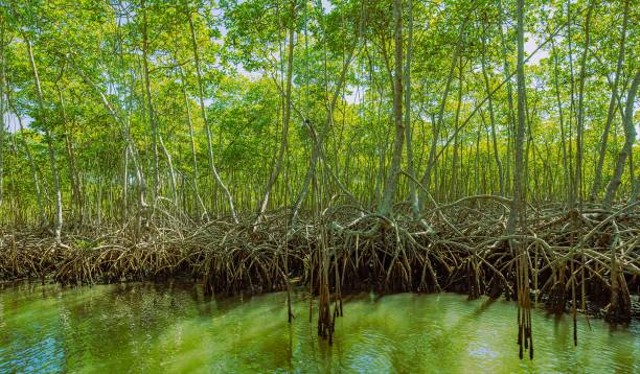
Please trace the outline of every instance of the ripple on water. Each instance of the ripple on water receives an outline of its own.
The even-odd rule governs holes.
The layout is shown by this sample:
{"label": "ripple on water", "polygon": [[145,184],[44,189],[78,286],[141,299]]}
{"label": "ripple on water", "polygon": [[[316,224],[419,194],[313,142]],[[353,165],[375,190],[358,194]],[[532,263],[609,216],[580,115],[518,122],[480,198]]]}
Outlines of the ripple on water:
{"label": "ripple on water", "polygon": [[54,336],[47,336],[36,342],[25,343],[19,339],[15,340],[11,344],[0,349],[0,358],[7,357],[8,359],[4,360],[0,360],[0,372],[51,373],[56,373],[64,371],[64,350]]}
{"label": "ripple on water", "polygon": [[[464,296],[448,294],[432,295],[401,294],[379,298],[362,295],[350,298],[344,305],[345,316],[337,321],[334,345],[330,347],[317,337],[316,322],[308,323],[309,299],[306,294],[295,294],[293,306],[296,318],[290,326],[287,322],[286,295],[281,293],[252,297],[237,297],[217,301],[204,299],[191,287],[166,287],[145,284],[102,286],[61,290],[51,286],[31,286],[0,290],[0,372],[306,372],[444,372],[449,373],[488,372],[640,372],[640,325],[633,324],[627,328],[612,329],[601,321],[591,321],[591,330],[583,317],[578,321],[579,345],[574,348],[571,316],[556,318],[535,310],[533,314],[534,340],[536,357],[533,362],[517,359],[516,330],[516,308],[513,303],[489,301],[485,299],[468,302]],[[317,315],[317,302],[312,309]]]}

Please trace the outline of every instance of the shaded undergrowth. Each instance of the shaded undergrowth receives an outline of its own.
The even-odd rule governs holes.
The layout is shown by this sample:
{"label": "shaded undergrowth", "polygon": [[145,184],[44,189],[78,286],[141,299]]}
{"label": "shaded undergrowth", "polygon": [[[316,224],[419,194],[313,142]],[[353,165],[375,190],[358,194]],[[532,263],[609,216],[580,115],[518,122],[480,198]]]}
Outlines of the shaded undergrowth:
{"label": "shaded undergrowth", "polygon": [[[47,229],[3,229],[0,233],[0,280],[31,279],[52,280],[67,285],[143,280],[160,280],[177,276],[190,277],[203,285],[207,293],[216,295],[243,292],[264,292],[302,287],[321,297],[319,333],[330,337],[335,317],[341,315],[341,294],[350,292],[374,290],[381,293],[450,291],[466,293],[471,299],[484,295],[516,299],[516,263],[519,255],[529,264],[528,280],[532,300],[545,304],[549,311],[598,314],[613,322],[628,322],[633,315],[632,300],[640,288],[640,212],[632,205],[610,210],[595,207],[569,211],[553,205],[528,210],[526,229],[513,236],[505,236],[508,211],[506,201],[492,196],[474,196],[429,210],[419,219],[412,219],[410,214],[398,214],[392,219],[348,206],[334,207],[314,216],[298,218],[295,224],[290,223],[290,211],[284,210],[267,215],[256,224],[254,218],[247,216],[238,225],[223,217],[200,223],[159,208],[152,212],[140,212],[124,225],[111,227],[78,226],[68,229],[60,244]],[[396,212],[402,212],[404,206],[396,206]],[[332,313],[328,303],[336,303]]]}

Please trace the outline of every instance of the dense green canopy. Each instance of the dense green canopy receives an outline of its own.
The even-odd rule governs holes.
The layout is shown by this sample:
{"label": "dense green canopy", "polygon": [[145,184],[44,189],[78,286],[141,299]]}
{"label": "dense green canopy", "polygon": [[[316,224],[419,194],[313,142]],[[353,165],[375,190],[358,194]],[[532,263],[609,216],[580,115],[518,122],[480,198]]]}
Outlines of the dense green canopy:
{"label": "dense green canopy", "polygon": [[[435,201],[444,202],[475,194],[513,196],[516,167],[518,93],[516,87],[517,48],[516,5],[507,1],[402,1],[396,10],[389,2],[357,0],[319,0],[125,1],[0,0],[0,216],[1,224],[55,223],[66,224],[125,220],[128,215],[161,204],[193,217],[263,212],[290,206],[305,212],[340,201],[385,213],[419,211]],[[640,79],[640,8],[635,0],[589,1],[527,1],[524,22],[524,82],[523,195],[534,204],[557,202],[573,207],[592,200],[609,204],[637,198],[640,186],[635,165],[637,110],[635,95]],[[386,202],[409,204],[385,206]]]}

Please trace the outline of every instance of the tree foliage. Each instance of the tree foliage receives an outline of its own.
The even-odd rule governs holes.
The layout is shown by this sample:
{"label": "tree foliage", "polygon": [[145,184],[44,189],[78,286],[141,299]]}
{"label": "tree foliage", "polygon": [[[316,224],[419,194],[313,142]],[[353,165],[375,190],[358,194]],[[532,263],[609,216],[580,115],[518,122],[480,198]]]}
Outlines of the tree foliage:
{"label": "tree foliage", "polygon": [[[398,1],[399,19],[390,3],[375,1],[263,0],[101,1],[23,1],[0,1],[0,106],[3,122],[0,131],[0,210],[3,224],[53,223],[58,189],[65,223],[120,220],[168,198],[179,212],[195,217],[229,214],[232,201],[239,212],[260,212],[267,184],[268,208],[292,207],[301,198],[301,210],[311,210],[318,196],[324,207],[338,199],[367,208],[385,206],[378,211],[385,215],[400,214],[414,187],[421,208],[475,194],[515,195],[514,176],[521,174],[522,192],[531,203],[556,202],[573,207],[603,199],[608,204],[637,198],[640,183],[636,169],[638,106],[635,93],[640,62],[640,9],[631,0],[530,2],[524,21],[525,55],[522,94],[516,95],[517,46],[516,7],[508,1],[413,1],[410,16],[405,1]],[[403,107],[397,92],[410,72],[410,107]],[[323,188],[315,195],[306,193],[312,175]],[[522,135],[523,158],[516,160],[517,136]],[[412,43],[406,31],[398,35],[398,24],[407,26],[411,20]],[[384,195],[394,177],[398,181],[387,201]],[[524,135],[518,132],[516,118],[524,120]],[[410,152],[403,146],[405,136],[411,136]],[[38,76],[30,63],[29,44]]]}

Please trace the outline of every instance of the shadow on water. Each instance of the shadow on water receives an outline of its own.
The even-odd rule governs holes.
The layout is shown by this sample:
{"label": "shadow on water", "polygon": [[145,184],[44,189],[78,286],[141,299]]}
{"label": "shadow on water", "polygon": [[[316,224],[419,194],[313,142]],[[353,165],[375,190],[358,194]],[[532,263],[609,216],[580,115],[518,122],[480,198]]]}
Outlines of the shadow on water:
{"label": "shadow on water", "polygon": [[206,297],[196,285],[177,283],[165,284],[124,284],[64,289],[53,285],[23,284],[0,288],[0,372],[363,372],[531,372],[640,372],[640,328],[636,322],[627,328],[612,329],[600,320],[591,321],[591,332],[583,320],[578,323],[580,342],[578,347],[573,346],[571,316],[547,316],[541,311],[534,312],[533,319],[537,344],[536,360],[518,360],[516,340],[516,306],[512,303],[484,298],[468,302],[464,296],[452,294],[421,295],[402,294],[379,297],[366,293],[345,298],[345,317],[338,319],[332,347],[318,338],[315,321],[309,322],[309,294],[293,294],[294,322],[288,325],[286,294],[276,293],[253,297],[239,296],[218,300]]}

